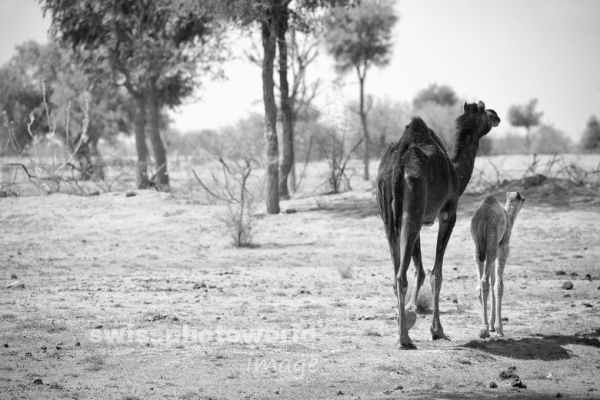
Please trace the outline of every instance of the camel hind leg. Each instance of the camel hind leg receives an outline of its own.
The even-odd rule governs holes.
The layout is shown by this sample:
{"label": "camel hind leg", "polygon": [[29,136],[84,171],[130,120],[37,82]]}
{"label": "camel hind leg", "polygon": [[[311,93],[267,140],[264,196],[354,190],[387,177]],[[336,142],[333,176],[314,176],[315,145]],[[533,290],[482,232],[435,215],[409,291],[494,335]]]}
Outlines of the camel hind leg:
{"label": "camel hind leg", "polygon": [[439,297],[441,289],[442,279],[442,268],[443,260],[446,248],[454,226],[456,221],[456,204],[448,204],[440,213],[439,218],[439,228],[436,249],[436,254],[434,268],[430,278],[433,296],[433,312],[432,325],[430,329],[432,340],[443,339],[448,339],[443,330],[439,315]]}
{"label": "camel hind leg", "polygon": [[399,249],[400,249],[400,264],[396,274],[396,281],[398,301],[398,309],[399,315],[398,319],[400,344],[402,348],[415,349],[414,345],[408,334],[408,330],[413,326],[416,319],[416,313],[412,310],[406,310],[405,305],[406,295],[408,286],[407,273],[417,240],[418,240],[424,211],[423,197],[421,192],[423,188],[418,180],[410,178],[406,180],[407,184],[404,189]]}
{"label": "camel hind leg", "polygon": [[412,258],[415,269],[415,273],[411,295],[407,309],[414,311],[417,311],[417,301],[419,292],[421,287],[424,282],[425,278],[425,272],[423,268],[420,245],[420,233],[415,242],[413,250]]}
{"label": "camel hind leg", "polygon": [[[479,283],[481,300],[481,328],[479,334],[480,338],[484,338],[489,337],[489,327],[487,309],[487,305],[490,289],[490,275],[494,273],[494,266],[497,254],[495,246],[487,246],[485,260],[485,264],[483,270],[483,274],[481,275]],[[497,243],[496,237],[488,237],[488,243]]]}
{"label": "camel hind leg", "polygon": [[495,303],[496,317],[497,318],[494,324],[495,331],[498,336],[504,336],[502,322],[501,309],[504,285],[503,284],[503,274],[505,266],[509,253],[509,248],[508,244],[501,245],[499,249],[499,253],[495,271],[496,279],[494,287],[495,287],[495,293],[496,299]]}
{"label": "camel hind leg", "polygon": [[474,260],[476,267],[477,280],[476,291],[479,301],[481,307],[483,307],[483,303],[481,287],[481,281],[484,274],[484,270],[485,254],[483,254],[476,244],[474,252]]}

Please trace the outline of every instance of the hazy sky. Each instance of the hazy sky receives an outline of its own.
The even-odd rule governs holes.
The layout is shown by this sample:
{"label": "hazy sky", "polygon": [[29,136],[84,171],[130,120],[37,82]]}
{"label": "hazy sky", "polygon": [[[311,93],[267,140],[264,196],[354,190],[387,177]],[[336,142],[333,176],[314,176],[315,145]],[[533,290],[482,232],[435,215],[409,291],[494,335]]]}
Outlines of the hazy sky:
{"label": "hazy sky", "polygon": [[[523,103],[534,97],[539,98],[539,109],[544,112],[543,122],[552,124],[577,139],[591,114],[600,115],[600,1],[592,0],[397,0],[397,7],[400,20],[395,32],[394,56],[391,65],[382,70],[372,69],[367,79],[367,92],[377,97],[386,97],[392,100],[410,101],[416,92],[433,82],[451,85],[459,95],[471,100],[483,99],[487,106],[496,109],[505,122],[500,126],[507,130],[506,111],[511,104]],[[182,131],[216,127],[233,123],[251,109],[262,111],[260,70],[239,58],[226,65],[227,81],[207,82],[200,94],[202,100],[182,107],[174,115],[176,127]],[[42,16],[40,7],[32,0],[0,0],[0,63],[10,58],[14,45],[28,39],[45,40],[49,21]],[[330,85],[324,87],[318,102],[325,109],[330,102],[338,103],[353,99],[357,92],[353,75],[346,77],[347,87],[342,91],[334,91]],[[326,81],[335,79],[331,62],[322,50],[323,55],[311,72]]]}

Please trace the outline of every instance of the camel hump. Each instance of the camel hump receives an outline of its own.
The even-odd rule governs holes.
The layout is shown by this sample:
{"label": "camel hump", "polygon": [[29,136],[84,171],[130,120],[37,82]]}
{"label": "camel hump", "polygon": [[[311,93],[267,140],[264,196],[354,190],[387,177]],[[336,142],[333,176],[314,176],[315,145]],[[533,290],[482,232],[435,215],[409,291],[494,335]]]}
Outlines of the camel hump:
{"label": "camel hump", "polygon": [[418,116],[412,118],[410,123],[406,126],[406,131],[412,133],[429,133],[429,129],[426,123]]}
{"label": "camel hump", "polygon": [[419,177],[423,175],[423,171],[427,171],[426,166],[428,163],[428,149],[426,148],[424,149],[419,146],[415,144],[411,144],[407,149],[405,153],[403,158],[404,164],[404,175],[407,177]]}
{"label": "camel hump", "polygon": [[407,125],[403,136],[405,141],[409,143],[418,143],[427,155],[431,155],[439,152],[447,155],[445,147],[442,141],[436,133],[431,129],[427,125],[420,117],[417,116],[412,118],[411,122]]}
{"label": "camel hump", "polygon": [[484,199],[483,205],[493,205],[497,204],[500,205],[500,204],[494,196],[490,195]]}
{"label": "camel hump", "polygon": [[504,210],[502,206],[494,196],[491,195],[486,197],[482,203],[477,209],[473,218],[473,222],[480,221],[491,221],[497,219],[499,214],[504,214]]}

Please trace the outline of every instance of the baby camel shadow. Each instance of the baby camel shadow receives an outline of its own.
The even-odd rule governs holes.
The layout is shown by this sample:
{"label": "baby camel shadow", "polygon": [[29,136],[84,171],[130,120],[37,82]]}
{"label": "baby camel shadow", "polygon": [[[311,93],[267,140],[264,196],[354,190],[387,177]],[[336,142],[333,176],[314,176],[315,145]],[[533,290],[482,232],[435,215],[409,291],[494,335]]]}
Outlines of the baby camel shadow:
{"label": "baby camel shadow", "polygon": [[461,346],[467,348],[475,349],[495,355],[517,359],[530,360],[538,360],[549,361],[567,359],[572,358],[572,353],[562,346],[573,344],[600,348],[600,342],[598,338],[590,337],[595,335],[578,336],[572,335],[567,336],[559,335],[551,335],[547,336],[541,335],[539,336],[529,337],[518,339],[480,340],[473,340]]}

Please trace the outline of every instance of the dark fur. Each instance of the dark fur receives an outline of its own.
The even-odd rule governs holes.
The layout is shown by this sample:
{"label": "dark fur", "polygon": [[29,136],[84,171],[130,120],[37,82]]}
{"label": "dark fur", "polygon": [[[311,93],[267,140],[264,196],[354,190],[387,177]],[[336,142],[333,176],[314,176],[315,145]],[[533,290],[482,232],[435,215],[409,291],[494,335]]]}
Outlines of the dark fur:
{"label": "dark fur", "polygon": [[[418,178],[430,168],[444,171],[447,166],[440,154],[449,159],[448,155],[441,139],[426,124],[420,117],[414,117],[411,122],[407,125],[403,134],[398,142],[389,146],[382,158],[379,168],[379,175],[377,179],[378,199],[380,214],[383,220],[387,234],[394,237],[398,237],[401,220],[404,175],[413,178]],[[423,165],[427,165],[427,170],[422,169]]]}

